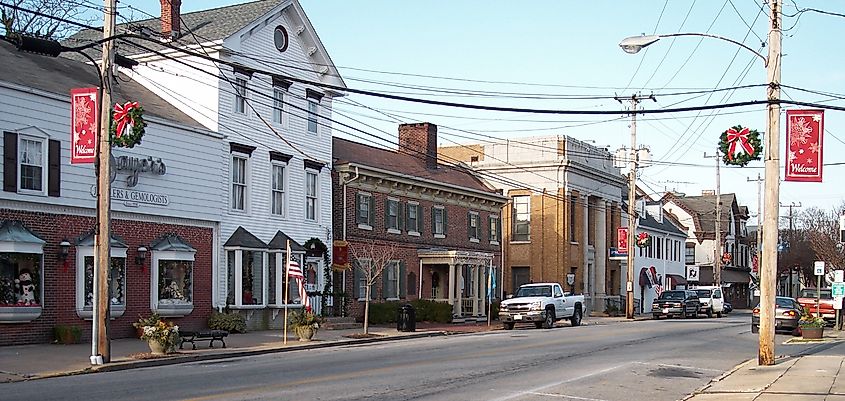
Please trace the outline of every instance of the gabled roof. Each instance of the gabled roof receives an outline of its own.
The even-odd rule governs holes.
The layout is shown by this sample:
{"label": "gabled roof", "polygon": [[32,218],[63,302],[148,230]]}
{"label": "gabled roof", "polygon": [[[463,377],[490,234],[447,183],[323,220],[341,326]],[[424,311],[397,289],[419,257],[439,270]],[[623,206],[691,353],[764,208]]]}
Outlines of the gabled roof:
{"label": "gabled roof", "polygon": [[167,251],[190,252],[195,252],[197,250],[179,236],[175,234],[167,234],[150,243],[150,249],[157,251]]}
{"label": "gabled roof", "polygon": [[45,241],[23,225],[20,221],[12,220],[5,220],[0,227],[0,242],[9,242],[34,244],[42,246],[45,244]]}
{"label": "gabled roof", "polygon": [[270,249],[277,250],[286,250],[287,246],[287,241],[290,241],[291,252],[304,252],[305,248],[280,230],[275,234],[275,235],[268,245]]}
{"label": "gabled roof", "polygon": [[[695,230],[700,240],[707,239],[711,239],[715,236],[716,208],[716,195],[686,196],[678,196],[668,192],[662,199],[663,203],[673,202],[692,216],[696,225]],[[742,216],[734,193],[720,194],[721,208],[721,222],[720,231],[728,232],[730,228],[731,215]]]}
{"label": "gabled roof", "polygon": [[669,213],[664,212],[664,214],[662,222],[657,221],[649,212],[644,213],[644,218],[641,218],[638,223],[639,226],[670,233],[685,237],[687,236],[687,232],[679,227],[681,226],[675,224],[669,217]]}
{"label": "gabled roof", "polygon": [[349,163],[380,169],[405,175],[460,187],[464,189],[499,196],[499,191],[487,185],[469,170],[455,166],[450,166],[439,164],[437,169],[428,169],[423,158],[401,153],[397,151],[380,148],[340,138],[333,137],[333,156],[335,160],[333,164],[337,166]]}
{"label": "gabled roof", "polygon": [[[61,57],[56,58],[19,51],[8,42],[0,42],[0,81],[3,81],[68,97],[72,88],[98,87],[100,83],[97,73],[97,67],[90,64]],[[144,108],[144,113],[193,127],[202,127],[199,123],[124,74],[120,74],[112,85],[112,103],[123,103],[127,101],[138,101]]]}
{"label": "gabled roof", "polygon": [[265,243],[244,228],[239,226],[226,242],[223,247],[237,247],[253,249],[266,249],[269,247]]}
{"label": "gabled roof", "polygon": [[[79,237],[76,241],[76,246],[94,246],[94,234],[93,230]],[[124,240],[120,237],[113,233],[111,233],[110,238],[110,247],[117,248],[128,248],[128,246]]]}

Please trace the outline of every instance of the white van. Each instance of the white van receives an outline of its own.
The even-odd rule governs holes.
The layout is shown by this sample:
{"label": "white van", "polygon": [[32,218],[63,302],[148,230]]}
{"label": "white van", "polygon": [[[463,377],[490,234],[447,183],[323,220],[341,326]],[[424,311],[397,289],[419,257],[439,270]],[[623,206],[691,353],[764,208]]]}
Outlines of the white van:
{"label": "white van", "polygon": [[699,313],[703,313],[710,317],[714,315],[721,318],[724,311],[724,307],[723,288],[716,286],[700,286],[693,289],[698,293],[700,304],[700,309]]}

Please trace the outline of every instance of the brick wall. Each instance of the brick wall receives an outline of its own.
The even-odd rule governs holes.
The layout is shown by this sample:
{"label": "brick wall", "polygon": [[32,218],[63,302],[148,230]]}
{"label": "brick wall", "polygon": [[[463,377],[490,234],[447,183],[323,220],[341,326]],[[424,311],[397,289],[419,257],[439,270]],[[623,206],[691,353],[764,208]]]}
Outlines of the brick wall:
{"label": "brick wall", "polygon": [[[96,219],[89,217],[20,211],[2,209],[0,213],[0,220],[17,220],[47,242],[43,249],[44,268],[42,278],[44,285],[41,316],[30,323],[0,324],[0,345],[43,343],[52,341],[52,328],[56,325],[75,325],[83,330],[83,343],[91,339],[91,321],[78,318],[76,311],[76,253],[75,240],[92,231]],[[123,316],[110,321],[110,338],[123,338],[135,336],[135,329],[131,325],[141,315],[150,315],[150,252],[144,263],[143,269],[134,263],[138,247],[143,245],[149,248],[151,242],[165,234],[172,233],[177,234],[196,249],[193,276],[193,312],[186,317],[169,319],[186,330],[204,328],[211,313],[213,229],[207,228],[112,219],[112,232],[126,242],[128,247],[126,265],[126,311]],[[58,244],[65,239],[72,243],[66,265],[57,258],[60,251]]]}

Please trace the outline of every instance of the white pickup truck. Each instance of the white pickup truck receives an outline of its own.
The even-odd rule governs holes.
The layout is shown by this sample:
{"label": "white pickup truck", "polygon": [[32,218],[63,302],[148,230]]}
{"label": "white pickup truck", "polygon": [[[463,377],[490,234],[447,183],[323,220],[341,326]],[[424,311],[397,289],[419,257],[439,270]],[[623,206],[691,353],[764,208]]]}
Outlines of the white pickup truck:
{"label": "white pickup truck", "polygon": [[500,303],[499,318],[505,330],[512,330],[516,323],[533,322],[537,328],[552,328],[557,320],[569,319],[573,326],[579,326],[585,311],[585,304],[583,295],[574,295],[563,292],[560,283],[534,283],[520,286],[512,296]]}

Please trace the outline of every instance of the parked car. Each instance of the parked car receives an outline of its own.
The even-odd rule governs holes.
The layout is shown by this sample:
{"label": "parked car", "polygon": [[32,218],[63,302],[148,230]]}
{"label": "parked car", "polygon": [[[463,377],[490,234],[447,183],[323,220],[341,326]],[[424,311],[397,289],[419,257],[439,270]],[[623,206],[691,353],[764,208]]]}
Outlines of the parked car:
{"label": "parked car", "polygon": [[700,302],[697,292],[690,290],[671,290],[669,291],[664,291],[658,298],[654,300],[652,307],[652,314],[655,319],[659,319],[664,316],[671,317],[679,316],[685,318],[696,318],[700,307]]}
{"label": "parked car", "polygon": [[[796,335],[798,327],[798,323],[802,314],[802,308],[798,301],[790,297],[776,296],[775,321],[775,331],[789,331]],[[751,333],[759,333],[760,311],[760,304],[752,310]]]}
{"label": "parked car", "polygon": [[722,311],[726,314],[730,313],[732,310],[732,304],[728,302],[724,302],[724,311]]}
{"label": "parked car", "polygon": [[537,328],[552,328],[556,321],[567,319],[571,322],[572,326],[579,326],[583,316],[586,312],[584,296],[565,293],[559,283],[534,283],[520,286],[512,297],[501,302],[499,312],[499,318],[505,330],[512,330],[516,323],[526,323],[533,322]]}
{"label": "parked car", "polygon": [[831,323],[835,321],[836,312],[833,303],[832,293],[830,288],[824,288],[820,289],[820,301],[817,305],[816,299],[817,295],[817,290],[814,288],[807,288],[802,289],[797,300],[801,307],[808,309],[811,314],[816,315],[818,308],[820,316]]}
{"label": "parked car", "polygon": [[716,317],[721,317],[724,311],[724,306],[723,291],[721,287],[715,286],[701,286],[694,289],[698,296],[700,303],[700,313],[706,314],[709,317],[718,316]]}

